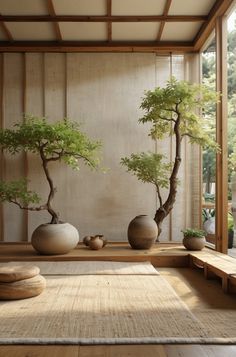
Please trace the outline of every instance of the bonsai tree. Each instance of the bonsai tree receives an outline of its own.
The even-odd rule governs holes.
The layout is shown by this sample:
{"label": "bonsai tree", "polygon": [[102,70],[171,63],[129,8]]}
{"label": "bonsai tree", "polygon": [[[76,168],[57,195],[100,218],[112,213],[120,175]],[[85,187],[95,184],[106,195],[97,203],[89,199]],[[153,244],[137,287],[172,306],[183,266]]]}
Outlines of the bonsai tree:
{"label": "bonsai tree", "polygon": [[186,228],[188,229],[182,230],[182,232],[185,238],[186,237],[196,237],[200,238],[205,237],[205,233],[206,234],[204,230],[190,228]]}
{"label": "bonsai tree", "polygon": [[[191,84],[185,81],[178,81],[173,77],[164,88],[158,87],[152,91],[147,91],[141,103],[141,107],[144,111],[144,116],[138,121],[141,123],[151,123],[151,128],[149,134],[152,140],[161,140],[168,136],[174,136],[175,153],[174,162],[168,162],[167,158],[162,154],[149,152],[142,152],[138,154],[133,154],[129,157],[125,157],[121,159],[121,164],[126,166],[128,171],[133,173],[141,181],[151,183],[155,185],[160,207],[157,210],[154,218],[158,227],[160,236],[162,223],[171,211],[176,200],[177,189],[178,185],[178,174],[181,163],[181,149],[183,138],[187,136],[191,144],[196,143],[203,147],[211,148],[217,151],[218,147],[214,141],[207,133],[207,127],[206,123],[200,115],[200,110],[209,102],[217,102],[218,96],[216,92],[209,90],[206,86],[195,84]],[[167,199],[163,201],[161,189],[164,188],[168,189]]]}
{"label": "bonsai tree", "polygon": [[47,200],[44,204],[40,205],[40,198],[36,192],[30,191],[27,187],[27,180],[25,179],[9,182],[0,181],[0,199],[2,202],[7,201],[15,204],[24,210],[38,211],[46,209],[51,216],[51,223],[55,224],[59,223],[59,215],[52,206],[52,201],[56,192],[56,188],[50,173],[49,167],[51,162],[60,161],[65,163],[73,169],[79,170],[79,161],[82,160],[91,168],[97,168],[99,164],[97,153],[101,145],[99,142],[90,140],[85,133],[81,132],[79,125],[67,119],[62,120],[52,124],[48,123],[46,119],[27,115],[22,123],[16,124],[13,129],[4,129],[0,131],[0,145],[2,149],[13,155],[21,151],[34,153],[40,156],[44,173],[49,186],[49,192]]}

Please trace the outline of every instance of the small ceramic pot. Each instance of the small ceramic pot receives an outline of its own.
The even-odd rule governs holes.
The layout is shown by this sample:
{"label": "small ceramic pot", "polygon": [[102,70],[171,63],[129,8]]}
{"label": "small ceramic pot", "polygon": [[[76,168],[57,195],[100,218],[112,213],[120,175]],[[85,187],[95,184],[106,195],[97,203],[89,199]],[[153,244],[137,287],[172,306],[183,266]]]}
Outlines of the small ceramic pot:
{"label": "small ceramic pot", "polygon": [[99,238],[101,237],[97,236],[91,236],[91,239],[89,241],[89,248],[93,250],[98,250],[102,248],[103,248],[103,240]]}
{"label": "small ceramic pot", "polygon": [[98,235],[97,233],[96,237],[99,237],[103,242],[103,247],[105,247],[106,246],[108,242],[104,237],[105,236],[100,234]]}
{"label": "small ceramic pot", "polygon": [[204,248],[206,241],[204,236],[200,237],[184,237],[183,239],[183,243],[184,247],[188,250],[197,250],[195,251],[202,250]]}
{"label": "small ceramic pot", "polygon": [[154,243],[157,238],[158,234],[158,228],[156,222],[150,217],[146,215],[139,215],[134,218],[130,223],[128,227],[128,240],[130,244],[133,249],[150,249]]}
{"label": "small ceramic pot", "polygon": [[83,239],[83,241],[84,245],[89,246],[89,241],[91,240],[91,236],[85,236]]}

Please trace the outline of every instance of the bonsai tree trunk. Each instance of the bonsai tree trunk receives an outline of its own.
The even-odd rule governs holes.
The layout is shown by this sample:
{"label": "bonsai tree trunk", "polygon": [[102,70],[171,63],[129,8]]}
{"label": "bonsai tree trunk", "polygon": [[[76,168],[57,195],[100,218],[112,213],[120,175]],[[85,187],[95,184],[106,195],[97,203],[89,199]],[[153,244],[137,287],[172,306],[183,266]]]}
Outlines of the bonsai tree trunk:
{"label": "bonsai tree trunk", "polygon": [[53,200],[56,189],[54,186],[53,181],[50,175],[48,168],[48,161],[53,161],[52,157],[51,159],[47,159],[45,156],[43,149],[43,147],[41,147],[40,150],[40,154],[45,175],[49,185],[50,189],[47,201],[45,206],[47,210],[52,217],[50,222],[51,224],[55,224],[59,223],[59,216],[57,212],[52,208],[51,201]]}
{"label": "bonsai tree trunk", "polygon": [[181,120],[181,116],[179,112],[177,111],[176,111],[178,115],[177,119],[175,120],[174,129],[173,127],[175,139],[175,159],[173,168],[169,181],[169,193],[167,198],[164,204],[163,205],[161,200],[160,202],[160,198],[159,196],[160,206],[156,212],[154,219],[157,224],[158,228],[158,238],[162,231],[162,223],[165,218],[170,212],[171,211],[176,200],[177,189],[178,181],[177,177],[179,169],[181,162],[181,141],[182,139],[179,128]]}

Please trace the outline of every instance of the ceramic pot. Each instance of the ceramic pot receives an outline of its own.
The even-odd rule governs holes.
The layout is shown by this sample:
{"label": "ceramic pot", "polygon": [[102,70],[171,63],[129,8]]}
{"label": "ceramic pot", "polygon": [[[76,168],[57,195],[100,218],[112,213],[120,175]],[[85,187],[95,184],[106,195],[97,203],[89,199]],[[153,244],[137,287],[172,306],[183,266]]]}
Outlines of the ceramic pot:
{"label": "ceramic pot", "polygon": [[98,250],[102,248],[103,248],[103,242],[102,238],[101,240],[99,236],[94,236],[93,238],[92,236],[89,242],[89,245],[90,249],[94,250]]}
{"label": "ceramic pot", "polygon": [[157,238],[158,234],[158,228],[156,222],[150,217],[146,215],[139,215],[134,218],[130,223],[128,227],[128,239],[129,243],[133,249],[150,249],[154,243]]}
{"label": "ceramic pot", "polygon": [[232,249],[233,247],[234,233],[234,232],[235,231],[232,230],[228,231],[228,249]]}
{"label": "ceramic pot", "polygon": [[43,224],[36,228],[32,235],[31,242],[35,250],[41,254],[49,255],[62,254],[66,254],[71,250],[76,247],[76,246],[79,241],[79,235],[78,231],[75,227],[68,223],[51,224],[47,223],[48,224]]}
{"label": "ceramic pot", "polygon": [[87,246],[89,246],[89,242],[91,238],[91,236],[85,236],[83,239],[83,243]]}
{"label": "ceramic pot", "polygon": [[206,241],[204,236],[202,237],[184,237],[183,239],[183,243],[184,247],[188,250],[197,250],[195,251],[202,250],[204,248]]}

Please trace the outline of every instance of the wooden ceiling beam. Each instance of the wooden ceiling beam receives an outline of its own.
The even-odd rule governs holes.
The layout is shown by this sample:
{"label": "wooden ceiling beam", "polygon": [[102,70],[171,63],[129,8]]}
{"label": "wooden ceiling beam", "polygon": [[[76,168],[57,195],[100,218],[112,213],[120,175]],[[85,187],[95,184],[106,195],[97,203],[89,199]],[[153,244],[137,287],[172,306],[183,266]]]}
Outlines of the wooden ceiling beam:
{"label": "wooden ceiling beam", "polygon": [[8,42],[0,42],[0,52],[159,52],[166,53],[173,52],[177,53],[192,52],[193,50],[193,42],[161,42],[159,43],[155,41],[147,42],[110,42],[112,43],[104,42],[87,42],[67,41],[63,41],[59,43],[55,41],[39,41],[35,42],[31,41],[15,41],[14,43]]}
{"label": "wooden ceiling beam", "polygon": [[161,15],[139,16],[119,16],[115,15],[107,16],[102,16],[98,15],[94,16],[69,15],[56,15],[52,16],[48,15],[0,15],[0,21],[9,22],[151,22],[155,21],[176,22],[198,22],[207,21],[208,17],[199,15],[198,16],[190,15],[166,15],[168,16]]}
{"label": "wooden ceiling beam", "polygon": [[[109,21],[107,23],[107,35],[109,43],[111,40],[112,42],[112,23],[113,22]],[[109,16],[110,18],[112,11],[112,0],[107,0],[107,16]]]}
{"label": "wooden ceiling beam", "polygon": [[[49,14],[50,14],[50,18],[51,17],[57,16],[56,15],[54,7],[52,0],[46,0]],[[62,40],[62,37],[60,29],[58,22],[53,22],[53,24],[56,35],[57,40],[60,41]]]}
{"label": "wooden ceiling beam", "polygon": [[[164,29],[165,23],[165,21],[161,21],[158,34],[157,37],[157,41],[160,41],[161,39],[162,34]],[[169,9],[171,5],[172,0],[166,0],[165,6],[163,14],[163,16],[167,16],[169,11]]]}
{"label": "wooden ceiling beam", "polygon": [[195,51],[199,51],[202,47],[209,36],[213,30],[214,29],[217,17],[224,15],[227,11],[232,5],[234,1],[235,0],[217,0],[213,6],[208,16],[208,20],[203,25],[196,36],[194,40],[194,49]]}
{"label": "wooden ceiling beam", "polygon": [[[11,33],[4,22],[2,21],[0,21],[0,26],[8,41],[14,41],[13,37]],[[0,15],[1,17],[1,13]]]}

